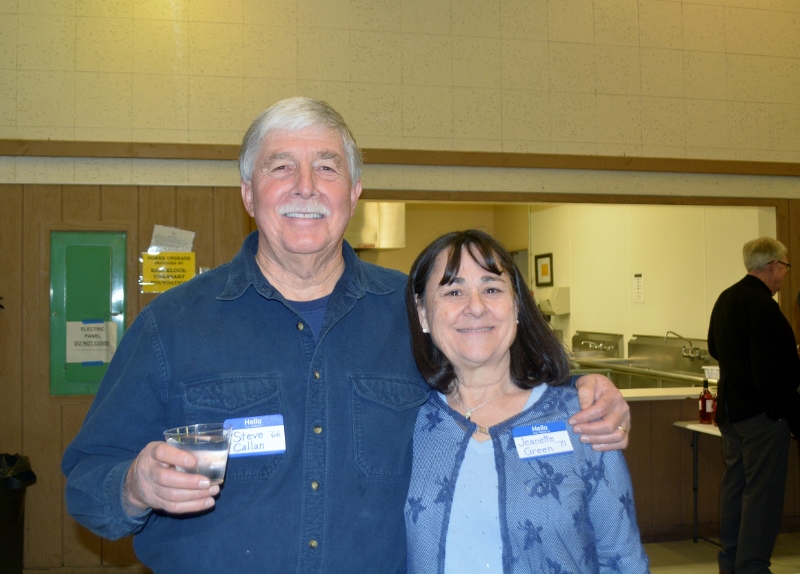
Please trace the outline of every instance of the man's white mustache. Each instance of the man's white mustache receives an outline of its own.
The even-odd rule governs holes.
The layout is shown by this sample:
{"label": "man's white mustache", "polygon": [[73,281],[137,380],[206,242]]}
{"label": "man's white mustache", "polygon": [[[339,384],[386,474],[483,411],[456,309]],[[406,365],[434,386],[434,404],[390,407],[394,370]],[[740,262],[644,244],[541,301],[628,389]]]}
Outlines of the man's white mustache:
{"label": "man's white mustache", "polygon": [[325,205],[319,202],[313,201],[294,200],[278,208],[278,214],[296,217],[326,217],[330,215],[330,209]]}

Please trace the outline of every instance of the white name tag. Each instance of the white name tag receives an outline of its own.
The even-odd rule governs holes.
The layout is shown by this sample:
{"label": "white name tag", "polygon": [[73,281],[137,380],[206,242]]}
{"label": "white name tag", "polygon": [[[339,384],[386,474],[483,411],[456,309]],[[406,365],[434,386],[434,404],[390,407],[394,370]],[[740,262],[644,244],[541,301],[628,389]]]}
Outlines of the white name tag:
{"label": "white name tag", "polygon": [[237,457],[271,455],[284,453],[286,449],[283,415],[266,415],[260,416],[225,420],[225,424],[232,424],[229,457]]}
{"label": "white name tag", "polygon": [[520,459],[535,458],[574,451],[571,443],[565,422],[558,421],[550,423],[515,427],[513,431],[513,437]]}

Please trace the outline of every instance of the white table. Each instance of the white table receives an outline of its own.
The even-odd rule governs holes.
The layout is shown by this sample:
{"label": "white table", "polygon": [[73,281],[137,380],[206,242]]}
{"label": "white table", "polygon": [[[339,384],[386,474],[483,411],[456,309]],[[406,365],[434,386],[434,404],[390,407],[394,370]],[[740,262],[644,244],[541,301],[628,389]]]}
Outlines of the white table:
{"label": "white table", "polygon": [[[712,424],[699,423],[695,420],[690,421],[679,421],[673,422],[674,426],[688,430],[692,432],[693,466],[693,540],[696,544],[699,538],[698,533],[698,441],[700,433],[722,438],[718,427]],[[708,540],[710,543],[720,546],[716,542]]]}

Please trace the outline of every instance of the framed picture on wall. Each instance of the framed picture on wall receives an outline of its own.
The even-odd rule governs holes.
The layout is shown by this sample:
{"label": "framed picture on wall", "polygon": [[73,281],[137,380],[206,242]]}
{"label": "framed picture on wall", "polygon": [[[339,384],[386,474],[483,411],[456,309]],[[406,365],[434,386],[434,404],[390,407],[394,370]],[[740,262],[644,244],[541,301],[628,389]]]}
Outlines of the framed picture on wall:
{"label": "framed picture on wall", "polygon": [[553,286],[553,260],[552,253],[534,255],[535,265],[535,285],[538,287],[544,287]]}

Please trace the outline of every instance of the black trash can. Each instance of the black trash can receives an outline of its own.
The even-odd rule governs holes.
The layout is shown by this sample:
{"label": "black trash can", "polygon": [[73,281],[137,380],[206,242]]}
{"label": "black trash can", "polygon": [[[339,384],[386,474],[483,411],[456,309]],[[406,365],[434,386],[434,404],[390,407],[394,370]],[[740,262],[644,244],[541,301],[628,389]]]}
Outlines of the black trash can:
{"label": "black trash can", "polygon": [[3,453],[0,457],[0,571],[10,574],[21,574],[23,570],[24,507],[25,489],[36,482],[36,477],[31,468],[28,457]]}

